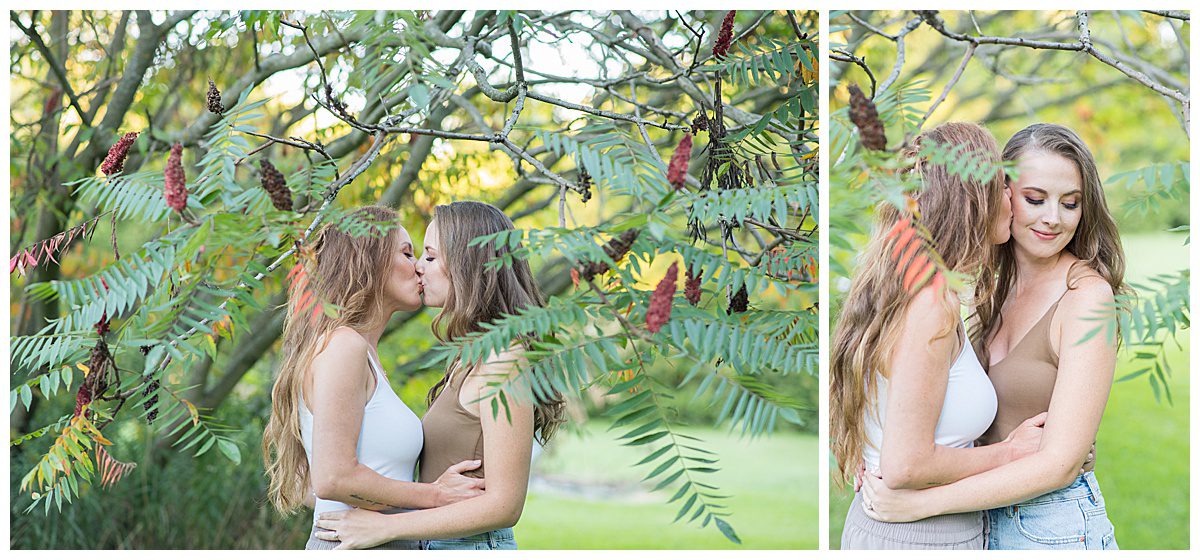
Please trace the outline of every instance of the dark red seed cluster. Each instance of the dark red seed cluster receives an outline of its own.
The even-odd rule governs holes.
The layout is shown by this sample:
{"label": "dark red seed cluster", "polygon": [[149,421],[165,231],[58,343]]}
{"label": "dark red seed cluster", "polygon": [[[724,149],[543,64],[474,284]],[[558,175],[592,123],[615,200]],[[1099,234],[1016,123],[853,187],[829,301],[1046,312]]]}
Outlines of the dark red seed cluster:
{"label": "dark red seed cluster", "polygon": [[686,271],[685,280],[685,298],[693,305],[698,305],[701,298],[702,293],[701,289],[702,277],[699,272],[693,272],[693,268],[689,266]]}
{"label": "dark red seed cluster", "polygon": [[677,189],[685,189],[688,166],[690,159],[690,155],[693,145],[693,136],[689,133],[684,135],[673,154],[669,165],[667,177],[669,182]]}
{"label": "dark red seed cluster", "polygon": [[713,53],[716,58],[722,59],[727,56],[732,45],[733,27],[736,14],[736,10],[730,10],[725,16],[713,48]]}
{"label": "dark red seed cluster", "polygon": [[55,87],[45,101],[43,109],[43,114],[47,116],[57,111],[61,106],[61,102],[63,93],[61,88]]}
{"label": "dark red seed cluster", "polygon": [[160,388],[159,381],[155,380],[148,384],[142,395],[144,397],[150,397],[144,401],[143,408],[148,412],[147,419],[148,423],[153,423],[157,417],[158,411],[155,407],[158,401],[158,396],[156,392]]}
{"label": "dark red seed cluster", "polygon": [[292,194],[286,184],[286,180],[283,174],[268,160],[264,158],[260,160],[261,180],[261,186],[270,194],[272,205],[278,210],[291,212],[293,208],[293,203]]}
{"label": "dark red seed cluster", "polygon": [[[606,243],[603,249],[613,262],[619,262],[631,248],[634,242],[640,234],[640,229],[631,229],[623,232]],[[590,280],[594,277],[608,271],[610,266],[605,262],[588,262],[583,265],[581,273],[582,277],[586,280]]]}
{"label": "dark red seed cluster", "polygon": [[652,293],[646,316],[647,330],[653,333],[659,332],[664,324],[668,322],[670,318],[673,299],[676,288],[678,273],[678,263],[673,262]]}
{"label": "dark red seed cluster", "polygon": [[171,148],[165,170],[165,176],[164,197],[169,207],[179,213],[183,212],[187,202],[186,179],[182,164],[182,147],[181,143],[175,143]]}
{"label": "dark red seed cluster", "polygon": [[879,117],[874,103],[864,95],[856,85],[852,84],[848,88],[850,96],[850,105],[849,112],[850,118],[859,130],[861,144],[866,148],[874,150],[885,150],[887,141],[883,124]]}
{"label": "dark red seed cluster", "polygon": [[709,120],[705,110],[701,109],[697,115],[693,120],[691,126],[691,133],[694,135],[701,131],[707,131],[709,126]]}
{"label": "dark red seed cluster", "polygon": [[73,416],[79,416],[85,406],[87,406],[92,400],[91,387],[86,381],[81,384],[77,392]]}
{"label": "dark red seed cluster", "polygon": [[734,295],[730,300],[727,312],[730,314],[747,312],[748,306],[748,293],[744,285]]}
{"label": "dark red seed cluster", "polygon": [[[99,336],[104,337],[109,331],[110,325],[106,311],[102,316],[102,318],[93,326]],[[101,282],[106,293],[109,289],[106,281],[102,277]]]}
{"label": "dark red seed cluster", "polygon": [[593,179],[585,167],[581,166],[578,175],[578,183],[581,193],[581,201],[586,203],[592,196],[591,188],[593,185]]}
{"label": "dark red seed cluster", "polygon": [[130,132],[123,135],[109,150],[99,170],[107,176],[111,176],[121,172],[130,149],[138,136],[139,132]]}
{"label": "dark red seed cluster", "polygon": [[211,112],[218,115],[222,114],[225,110],[221,100],[221,94],[214,82],[210,79],[208,82],[209,85],[206,96],[207,102],[207,109]]}

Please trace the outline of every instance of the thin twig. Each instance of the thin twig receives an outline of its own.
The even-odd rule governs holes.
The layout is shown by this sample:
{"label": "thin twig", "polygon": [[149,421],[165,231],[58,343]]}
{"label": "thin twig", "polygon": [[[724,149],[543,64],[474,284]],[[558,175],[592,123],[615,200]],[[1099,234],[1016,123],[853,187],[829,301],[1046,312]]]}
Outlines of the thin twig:
{"label": "thin twig", "polygon": [[961,77],[967,65],[973,56],[977,47],[975,43],[970,43],[956,71],[939,96],[929,108],[917,126],[918,131],[922,127],[938,107],[947,97],[950,91]]}

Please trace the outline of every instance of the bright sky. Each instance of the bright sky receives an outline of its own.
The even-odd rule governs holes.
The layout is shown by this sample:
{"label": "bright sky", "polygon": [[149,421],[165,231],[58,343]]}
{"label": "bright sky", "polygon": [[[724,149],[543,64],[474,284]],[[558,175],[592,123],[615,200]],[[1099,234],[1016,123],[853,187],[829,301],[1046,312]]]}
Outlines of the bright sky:
{"label": "bright sky", "polygon": [[[540,32],[534,40],[526,40],[523,60],[526,67],[553,75],[590,78],[602,78],[601,65],[589,55],[585,46],[590,43],[590,37],[581,34],[571,35],[573,42],[564,40],[550,45],[551,37]],[[303,87],[303,80],[307,69],[303,68],[277,74],[260,86],[262,94],[278,99],[282,104],[295,105],[308,94]],[[585,103],[594,90],[591,86],[584,84],[539,84],[532,89],[574,103]],[[491,43],[495,56],[511,61],[511,47],[506,35]],[[313,119],[306,119],[305,126],[324,127],[337,123],[336,118],[325,111],[319,111]],[[435,53],[435,57],[444,64],[451,63],[458,52],[443,50]],[[607,70],[609,78],[622,74],[622,65],[616,61],[609,61]],[[556,107],[556,116],[565,121],[577,117],[577,112]],[[478,54],[475,58],[485,70],[490,72],[498,65]],[[347,96],[344,100],[353,109],[363,106],[362,96]],[[493,77],[494,84],[509,81],[512,71]],[[667,39],[668,46],[677,47],[683,43],[676,35]],[[466,83],[473,84],[473,77],[464,72]],[[636,64],[643,61],[635,55],[630,59]],[[576,18],[587,17],[587,14],[572,14]],[[472,16],[468,13],[462,20],[469,21]],[[456,29],[451,34],[462,33]]]}

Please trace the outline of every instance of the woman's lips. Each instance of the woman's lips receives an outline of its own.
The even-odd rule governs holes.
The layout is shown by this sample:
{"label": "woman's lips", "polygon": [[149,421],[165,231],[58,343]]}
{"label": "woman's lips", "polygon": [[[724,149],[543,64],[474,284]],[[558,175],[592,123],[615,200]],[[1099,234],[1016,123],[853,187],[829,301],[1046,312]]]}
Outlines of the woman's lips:
{"label": "woman's lips", "polygon": [[1049,233],[1040,231],[1035,229],[1030,229],[1038,239],[1049,241],[1054,239],[1060,234],[1056,233]]}

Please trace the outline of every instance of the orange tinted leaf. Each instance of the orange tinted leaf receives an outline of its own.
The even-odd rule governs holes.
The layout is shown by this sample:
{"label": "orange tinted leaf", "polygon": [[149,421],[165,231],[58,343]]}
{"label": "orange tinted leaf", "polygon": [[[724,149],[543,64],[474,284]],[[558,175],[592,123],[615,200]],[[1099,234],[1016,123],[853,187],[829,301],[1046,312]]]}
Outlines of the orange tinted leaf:
{"label": "orange tinted leaf", "polygon": [[910,244],[909,248],[905,252],[901,258],[896,262],[896,272],[899,274],[904,271],[906,265],[921,246],[921,242],[917,241]]}
{"label": "orange tinted leaf", "polygon": [[[892,251],[891,258],[895,259],[913,238],[916,232],[916,228],[908,228],[900,234]],[[919,244],[919,240],[915,242]]]}
{"label": "orange tinted leaf", "polygon": [[907,217],[896,222],[886,235],[886,238],[890,239],[896,235],[901,231],[909,227],[911,220]]}
{"label": "orange tinted leaf", "polygon": [[927,270],[926,265],[930,264],[926,255],[922,254],[916,257],[906,271],[903,280],[903,286],[905,290],[910,290],[913,286],[920,275]]}

